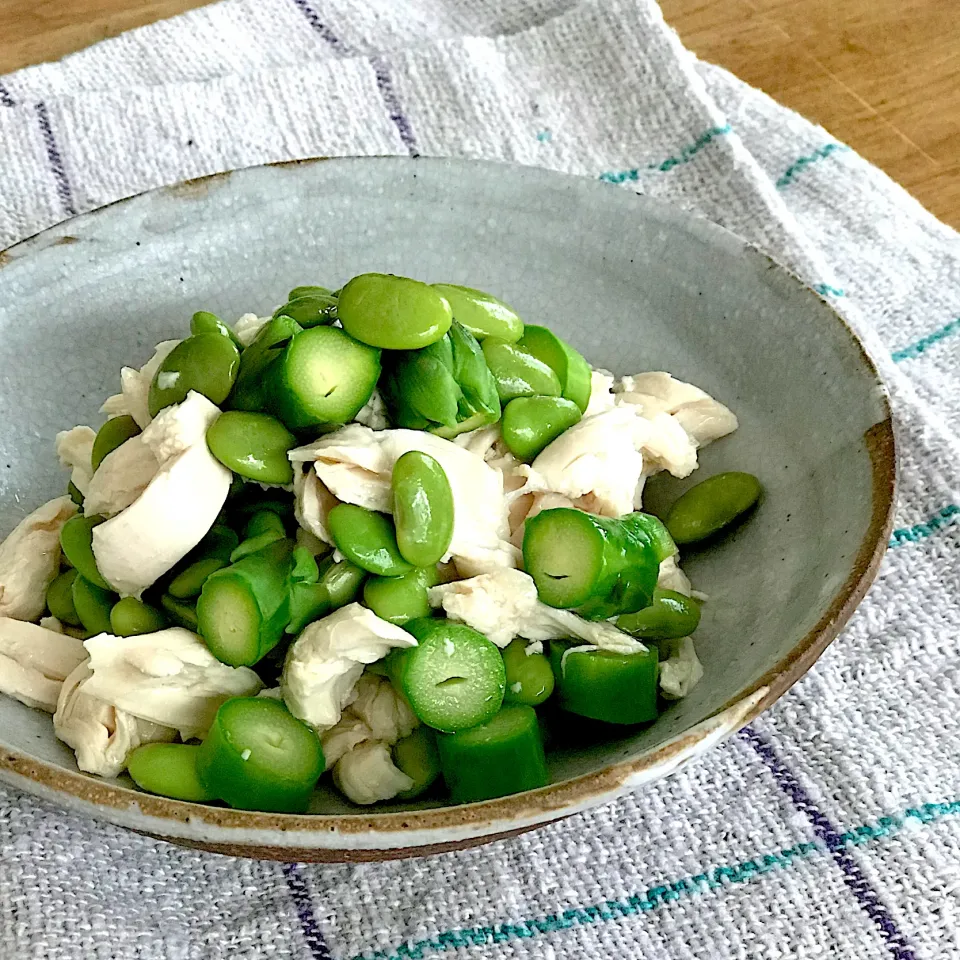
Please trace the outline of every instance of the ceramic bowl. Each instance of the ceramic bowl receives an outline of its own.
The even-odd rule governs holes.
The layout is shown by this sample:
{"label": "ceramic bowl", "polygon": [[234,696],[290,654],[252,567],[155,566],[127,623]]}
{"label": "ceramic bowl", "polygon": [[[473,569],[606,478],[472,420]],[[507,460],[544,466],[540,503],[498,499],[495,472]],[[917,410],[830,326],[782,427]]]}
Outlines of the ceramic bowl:
{"label": "ceramic bowl", "polygon": [[[728,541],[684,560],[695,586],[711,596],[696,638],[706,674],[690,697],[670,707],[652,726],[561,747],[550,758],[552,785],[536,791],[462,807],[435,801],[365,809],[353,807],[329,789],[318,791],[310,816],[274,815],[177,802],[139,793],[126,777],[108,782],[78,773],[72,752],[55,738],[49,716],[0,696],[0,780],[80,813],[162,838],[215,851],[292,860],[380,859],[452,849],[522,831],[597,805],[673,772],[763,711],[802,675],[847,621],[876,573],[891,527],[895,479],[894,443],[887,397],[876,370],[848,326],[815,293],[756,249],[716,225],[609,185],[528,168],[446,160],[344,159],[255,168],[165,188],[73,219],[0,254],[0,530],[7,531],[29,510],[63,491],[67,480],[54,457],[54,433],[77,423],[98,424],[101,400],[116,391],[120,366],[147,360],[156,341],[182,335],[193,311],[205,308],[227,318],[271,310],[293,285],[317,282],[333,286],[362,271],[381,271],[468,284],[500,295],[531,322],[550,324],[594,364],[622,374],[661,368],[701,386],[737,412],[741,429],[702,452],[700,477],[731,468],[761,477],[767,492],[759,512]],[[687,484],[650,484],[652,500],[672,497]]]}

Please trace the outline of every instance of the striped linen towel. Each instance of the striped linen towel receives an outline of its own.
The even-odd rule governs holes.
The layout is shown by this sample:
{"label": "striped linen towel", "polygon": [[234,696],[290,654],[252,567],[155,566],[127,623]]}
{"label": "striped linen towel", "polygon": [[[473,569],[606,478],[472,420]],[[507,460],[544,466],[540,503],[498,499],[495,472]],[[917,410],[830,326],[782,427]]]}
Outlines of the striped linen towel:
{"label": "striped linen towel", "polygon": [[234,167],[314,155],[467,155],[533,164],[601,179],[680,204],[724,224],[789,265],[831,300],[863,337],[887,377],[896,408],[903,454],[900,518],[878,581],[852,623],[801,683],[752,726],[676,776],[617,803],[518,838],[428,860],[345,867],[236,861],[181,849],[65,815],[43,803],[0,789],[0,953],[3,957],[167,960],[497,958],[960,958],[960,552],[960,383],[960,240],[880,172],[826,133],[685,50],[649,0],[227,0],[122,36],[55,64],[37,66],[0,79],[0,247],[72,214],[151,187]]}

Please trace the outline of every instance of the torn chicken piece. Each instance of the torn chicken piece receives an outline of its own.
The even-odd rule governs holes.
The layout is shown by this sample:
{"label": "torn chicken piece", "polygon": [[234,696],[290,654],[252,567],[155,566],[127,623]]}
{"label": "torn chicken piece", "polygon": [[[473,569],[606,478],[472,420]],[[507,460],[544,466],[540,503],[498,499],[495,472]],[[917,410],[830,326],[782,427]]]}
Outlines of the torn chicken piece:
{"label": "torn chicken piece", "polygon": [[85,495],[93,475],[92,460],[92,453],[96,432],[88,426],[77,426],[69,430],[58,432],[55,439],[56,450],[61,466],[71,469],[71,481],[81,494]]}
{"label": "torn chicken piece", "polygon": [[738,426],[737,418],[727,407],[696,386],[676,379],[666,372],[649,372],[621,378],[613,387],[617,403],[639,406],[644,417],[652,419],[659,414],[670,414],[699,448],[736,430]]}
{"label": "torn chicken piece", "polygon": [[688,636],[680,639],[660,641],[661,649],[668,653],[667,659],[661,660],[659,664],[659,684],[662,695],[668,699],[678,699],[686,697],[703,676],[703,668],[697,656],[693,638]]}
{"label": "torn chicken piece", "polygon": [[61,688],[53,719],[55,735],[75,751],[78,768],[82,771],[110,778],[118,776],[126,767],[131,753],[141,744],[155,742],[173,742],[178,735],[175,729],[140,719],[86,692],[85,685],[91,676],[88,661],[84,661],[67,677]]}
{"label": "torn chicken piece", "polygon": [[143,492],[158,472],[160,464],[144,437],[142,433],[125,441],[106,456],[93,476],[85,493],[83,508],[86,517],[96,516],[111,517],[130,506]]}
{"label": "torn chicken piece", "polygon": [[123,367],[121,371],[121,394],[109,397],[100,410],[109,417],[124,415],[130,415],[143,430],[152,420],[149,410],[149,393],[152,382],[162,363],[181,340],[169,340],[158,343],[151,359],[138,370],[130,367]]}
{"label": "torn chicken piece", "polygon": [[615,378],[613,374],[608,371],[600,369],[593,369],[591,375],[591,391],[587,407],[583,414],[584,417],[590,417],[611,409],[615,406],[615,398],[613,392]]}
{"label": "torn chicken piece", "polygon": [[310,464],[300,464],[294,463],[294,510],[296,519],[301,529],[306,531],[325,544],[333,545],[333,539],[327,527],[327,515],[339,502],[321,481]]}
{"label": "torn chicken piece", "polygon": [[264,686],[255,672],[245,667],[231,667],[217,660],[198,636],[183,628],[175,627],[153,633],[126,637],[101,634],[84,642],[92,675],[84,683],[84,691],[143,720],[177,729],[184,740],[205,735],[222,703],[231,697],[255,695]]}
{"label": "torn chicken piece", "polygon": [[643,644],[607,621],[587,621],[568,610],[557,609],[540,603],[533,579],[523,571],[505,569],[464,580],[430,588],[429,597],[432,607],[442,607],[450,620],[466,623],[503,649],[517,636],[533,641],[571,638],[581,640],[594,647],[619,653],[641,652],[647,649]]}
{"label": "torn chicken piece", "polygon": [[460,569],[478,572],[518,565],[518,552],[508,541],[507,508],[501,474],[484,462],[481,457],[452,442],[422,431],[395,429],[376,431],[360,424],[349,424],[309,445],[289,452],[292,462],[312,462],[319,478],[334,497],[341,501],[388,513],[392,512],[392,470],[397,459],[409,450],[419,450],[435,458],[444,470],[452,490],[454,502],[454,529],[449,551]]}
{"label": "torn chicken piece", "polygon": [[338,789],[354,803],[367,805],[390,799],[414,786],[414,781],[394,765],[390,746],[380,741],[367,741],[356,746],[339,759],[333,769],[333,780]]}
{"label": "torn chicken piece", "polygon": [[[101,574],[119,594],[137,597],[197,545],[213,524],[227,497],[232,473],[211,455],[206,442],[206,431],[221,411],[201,394],[191,391],[184,402],[164,409],[140,436],[130,439],[104,459],[91,484],[96,506],[118,513],[93,529],[93,552]],[[146,474],[152,456],[154,475],[131,503],[125,505]],[[109,480],[116,475],[120,477],[114,485]],[[130,458],[123,448],[135,451]]]}
{"label": "torn chicken piece", "polygon": [[690,580],[679,566],[678,555],[673,555],[660,563],[657,587],[680,593],[686,596],[693,596],[694,592]]}
{"label": "torn chicken piece", "polygon": [[62,683],[87,657],[81,640],[36,625],[7,617],[0,617],[0,691],[15,698],[26,705],[54,713]]}
{"label": "torn chicken piece", "polygon": [[377,431],[386,429],[390,426],[385,402],[379,390],[375,387],[368,401],[354,417],[355,421]]}
{"label": "torn chicken piece", "polygon": [[321,734],[321,740],[327,769],[331,769],[338,760],[361,742],[375,740],[391,745],[411,734],[418,725],[418,721],[406,701],[395,689],[390,681],[384,677],[365,672],[358,680],[354,690],[354,699],[343,711],[341,718],[337,725]]}
{"label": "torn chicken piece", "polygon": [[281,680],[282,698],[291,712],[319,732],[326,731],[337,724],[344,708],[353,702],[356,694],[355,688],[366,665],[384,658],[392,648],[415,647],[418,641],[408,632],[380,618],[359,603],[351,603],[329,615],[308,625],[288,651]]}
{"label": "torn chicken piece", "polygon": [[77,507],[67,495],[48,502],[23,519],[0,545],[0,616],[29,621],[38,619],[43,613],[46,603],[46,591],[58,574],[61,555],[60,533],[65,523],[77,513]]}
{"label": "torn chicken piece", "polygon": [[244,348],[249,345],[255,340],[257,336],[266,324],[270,322],[271,317],[259,317],[254,313],[245,313],[234,324],[234,332]]}

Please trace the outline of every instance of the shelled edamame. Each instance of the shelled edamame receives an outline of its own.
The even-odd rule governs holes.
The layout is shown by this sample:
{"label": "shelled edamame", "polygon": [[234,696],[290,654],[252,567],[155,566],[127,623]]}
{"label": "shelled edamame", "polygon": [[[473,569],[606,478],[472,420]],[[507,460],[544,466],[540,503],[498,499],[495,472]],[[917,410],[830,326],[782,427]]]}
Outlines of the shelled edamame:
{"label": "shelled edamame", "polygon": [[[687,658],[704,610],[679,566],[679,547],[711,543],[744,520],[763,498],[758,478],[739,472],[720,473],[686,490],[661,520],[642,509],[643,483],[661,469],[684,478],[697,464],[698,450],[737,423],[731,412],[699,390],[659,372],[620,378],[593,369],[574,346],[544,325],[528,325],[506,301],[469,286],[368,272],[336,288],[301,283],[265,318],[247,315],[234,326],[204,309],[192,314],[185,339],[167,344],[110,402],[111,417],[96,431],[80,427],[69,492],[73,503],[56,529],[60,560],[41,585],[38,603],[66,635],[137,645],[129,663],[198,707],[203,723],[150,726],[198,734],[187,743],[143,743],[124,760],[140,789],[185,801],[277,812],[306,812],[325,767],[333,766],[333,783],[355,802],[444,796],[466,804],[545,786],[562,725],[543,736],[560,715],[566,725],[653,723],[663,708],[660,660],[682,645]],[[181,691],[175,661],[151,640],[174,627],[196,645]],[[230,695],[212,680],[214,669],[268,683],[270,696]],[[134,576],[159,555],[170,559],[145,581]],[[127,530],[124,556],[117,557],[110,531]]]}

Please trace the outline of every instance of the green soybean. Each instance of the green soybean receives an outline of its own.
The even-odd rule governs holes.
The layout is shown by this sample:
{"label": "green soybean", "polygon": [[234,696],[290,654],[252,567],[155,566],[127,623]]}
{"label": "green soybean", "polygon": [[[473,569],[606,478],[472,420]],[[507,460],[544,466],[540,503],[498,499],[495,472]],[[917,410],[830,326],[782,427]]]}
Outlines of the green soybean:
{"label": "green soybean", "polygon": [[561,396],[576,403],[581,412],[585,412],[588,405],[592,388],[592,371],[582,355],[546,327],[538,326],[527,326],[519,345],[552,368],[558,377],[561,387]]}
{"label": "green soybean", "polygon": [[428,790],[440,775],[440,764],[435,735],[429,727],[421,726],[408,736],[398,741],[392,748],[393,762],[399,769],[414,781],[414,785],[408,790],[397,794],[397,800],[413,800]]}
{"label": "green soybean", "polygon": [[347,559],[335,563],[331,559],[321,572],[319,583],[323,584],[327,589],[332,609],[337,609],[357,599],[368,573]]}
{"label": "green soybean", "polygon": [[561,397],[534,396],[513,398],[505,407],[502,420],[502,436],[507,448],[519,459],[530,463],[545,448],[565,431],[580,421],[582,414],[577,404]]}
{"label": "green soybean", "polygon": [[292,318],[281,316],[269,321],[260,331],[252,343],[243,350],[234,390],[230,398],[230,405],[234,410],[263,411],[267,405],[267,370],[281,358],[283,352],[294,336],[302,331],[302,327]]}
{"label": "green soybean", "polygon": [[169,743],[149,743],[140,746],[131,753],[128,763],[128,772],[136,784],[144,791],[178,800],[204,803],[216,799],[216,795],[200,781],[197,766],[200,753],[200,745]]}
{"label": "green soybean", "polygon": [[238,374],[240,355],[236,345],[229,339],[219,335],[206,333],[193,335],[183,341],[165,358],[157,372],[150,387],[148,403],[151,416],[156,416],[162,409],[185,400],[191,390],[206,396],[213,404],[221,405],[230,393]]}
{"label": "green soybean", "polygon": [[330,289],[322,286],[314,285],[303,285],[292,288],[288,295],[288,300],[293,300],[308,296],[326,296],[337,297],[336,293]]}
{"label": "green soybean", "polygon": [[293,482],[293,468],[287,457],[288,451],[297,445],[297,440],[280,421],[268,414],[244,411],[228,411],[221,414],[207,430],[206,438],[209,449],[222,464],[240,476],[262,483],[284,485]]}
{"label": "green soybean", "polygon": [[658,588],[654,592],[653,601],[650,606],[633,613],[621,615],[617,620],[617,627],[640,639],[658,640],[663,639],[677,639],[689,636],[694,632],[699,624],[701,616],[700,604],[692,598],[677,592]]}
{"label": "green soybean", "polygon": [[439,292],[422,282],[392,275],[369,273],[352,278],[341,290],[338,301],[338,317],[345,330],[356,339],[373,347],[396,350],[410,350],[424,347],[442,338],[449,330],[452,320],[452,311],[449,303]]}
{"label": "green soybean", "polygon": [[130,636],[147,634],[159,631],[165,628],[167,624],[166,618],[161,611],[133,597],[125,597],[116,602],[111,609],[110,614],[111,633],[117,636]]}
{"label": "green soybean", "polygon": [[273,317],[286,316],[298,322],[304,329],[312,327],[331,324],[336,318],[338,300],[328,294],[309,294],[296,297],[291,297],[289,301],[275,311]]}
{"label": "green soybean", "polygon": [[110,613],[117,598],[115,594],[87,580],[81,575],[74,579],[72,587],[72,597],[75,609],[83,627],[92,634],[109,633],[111,629]]}
{"label": "green soybean", "polygon": [[225,562],[229,560],[231,553],[239,544],[239,538],[234,530],[222,523],[215,523],[190,555],[191,561],[208,558],[219,558]]}
{"label": "green soybean", "polygon": [[77,486],[70,480],[66,491],[75,505],[82,507],[84,500],[84,496]]}
{"label": "green soybean", "polygon": [[493,337],[484,340],[481,345],[488,366],[495,380],[501,403],[506,404],[516,397],[543,396],[560,397],[561,385],[556,373],[545,363],[517,344]]}
{"label": "green soybean", "polygon": [[480,341],[491,336],[510,342],[517,342],[524,333],[524,324],[518,314],[504,302],[483,291],[460,285],[439,283],[433,285],[433,289],[440,293],[448,302],[452,310],[454,319],[465,327]]}
{"label": "green soybean", "polygon": [[518,703],[530,706],[538,706],[549,698],[554,689],[554,675],[547,657],[538,653],[527,653],[528,641],[517,638],[502,650],[506,674],[506,684],[504,698],[504,703]]}
{"label": "green soybean", "polygon": [[352,562],[366,571],[380,576],[395,577],[409,572],[414,568],[399,551],[395,529],[389,517],[356,505],[340,503],[329,512],[327,520],[329,530],[339,550]]}
{"label": "green soybean", "polygon": [[75,627],[83,626],[79,617],[73,599],[72,591],[74,582],[78,575],[76,569],[70,569],[59,575],[48,587],[46,595],[46,603],[50,614],[62,622]]}
{"label": "green soybean", "polygon": [[211,574],[227,565],[226,561],[218,557],[209,557],[194,562],[181,571],[170,583],[168,587],[168,593],[175,598],[181,600],[186,600],[194,598],[200,595],[204,583]]}
{"label": "green soybean", "polygon": [[418,567],[429,567],[439,562],[448,549],[452,540],[454,523],[454,501],[449,481],[441,465],[432,457],[419,451],[409,451],[396,460],[392,474],[393,512],[398,548],[403,558]]}
{"label": "green soybean", "polygon": [[142,431],[134,419],[128,415],[122,415],[107,420],[98,431],[93,444],[91,459],[92,468],[95,472],[107,455],[122,445],[127,440],[137,435]]}
{"label": "green soybean", "polygon": [[196,605],[173,597],[169,594],[165,594],[161,597],[160,604],[162,609],[175,624],[197,633],[198,623]]}
{"label": "green soybean", "polygon": [[244,537],[248,539],[268,532],[275,534],[278,538],[286,535],[286,529],[282,517],[272,509],[259,509],[250,514],[244,529]]}
{"label": "green soybean", "polygon": [[687,544],[702,541],[715,535],[730,525],[754,506],[761,496],[762,488],[757,478],[751,474],[740,472],[727,472],[708,478],[688,490],[673,504],[665,520],[666,526],[676,544]]}
{"label": "green soybean", "polygon": [[60,541],[64,555],[81,576],[105,590],[111,587],[98,571],[92,547],[92,536],[94,527],[103,522],[103,517],[91,517],[75,516],[66,522],[61,530]]}
{"label": "green soybean", "polygon": [[190,327],[191,334],[214,334],[229,339],[238,349],[242,349],[242,344],[234,331],[215,314],[204,311],[198,311],[192,315]]}
{"label": "green soybean", "polygon": [[426,570],[417,569],[398,577],[388,577],[374,576],[369,578],[363,586],[363,602],[380,618],[397,625],[402,625],[412,620],[430,616],[432,612],[428,597],[428,575]]}
{"label": "green soybean", "polygon": [[273,412],[291,429],[314,427],[329,423],[344,423],[353,419],[370,398],[381,372],[380,351],[355,339],[342,329],[331,327],[315,327],[296,335],[284,351],[281,359],[267,371],[268,391]]}
{"label": "green soybean", "polygon": [[278,533],[274,530],[268,530],[257,535],[244,539],[230,555],[230,563],[235,563],[244,558],[257,553],[283,538],[283,534]]}

